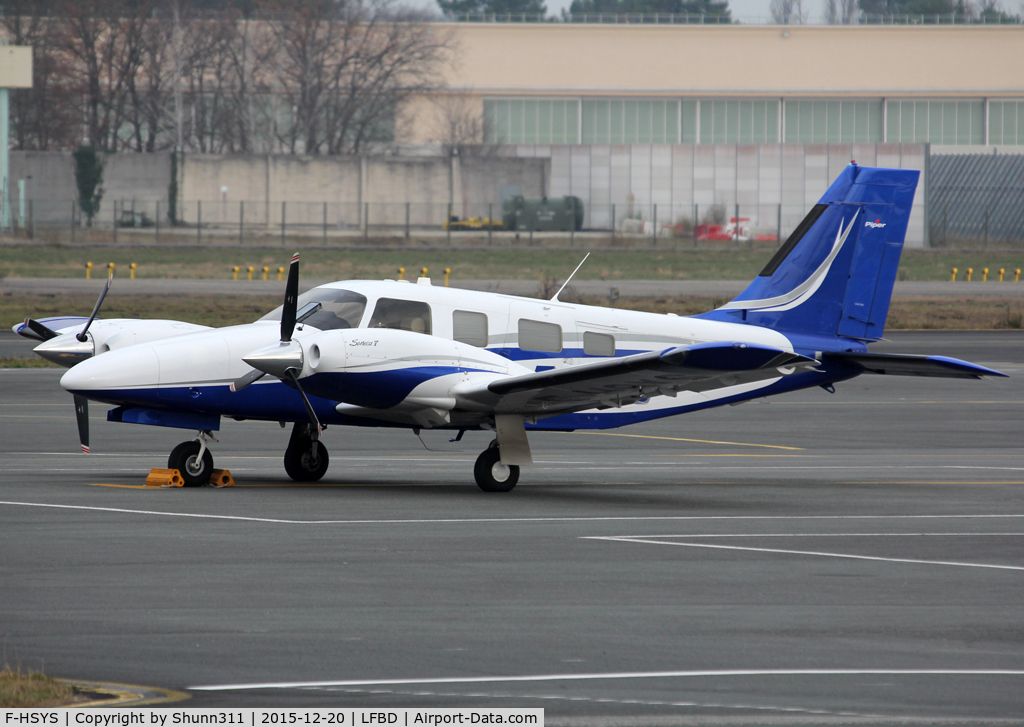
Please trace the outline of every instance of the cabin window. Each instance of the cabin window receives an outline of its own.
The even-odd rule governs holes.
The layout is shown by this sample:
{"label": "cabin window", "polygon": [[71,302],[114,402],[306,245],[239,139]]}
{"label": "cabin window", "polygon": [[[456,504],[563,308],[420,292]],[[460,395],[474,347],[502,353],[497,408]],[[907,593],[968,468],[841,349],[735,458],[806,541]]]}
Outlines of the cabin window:
{"label": "cabin window", "polygon": [[[367,300],[365,296],[345,289],[327,288],[315,288],[299,296],[297,300],[297,311],[313,301],[322,304],[319,310],[305,319],[303,323],[321,330],[346,329],[358,327],[365,311]],[[261,321],[281,321],[282,307],[281,306],[259,319]]]}
{"label": "cabin window", "polygon": [[430,307],[425,303],[421,302],[384,298],[379,298],[369,324],[369,328],[384,328],[404,330],[419,333],[432,334]]}
{"label": "cabin window", "polygon": [[486,347],[488,342],[488,323],[486,314],[474,312],[461,311],[455,310],[453,314],[453,340],[479,347]]}
{"label": "cabin window", "polygon": [[526,319],[520,319],[518,324],[519,342],[519,348],[523,350],[550,352],[560,352],[562,348],[562,330],[560,325]]}
{"label": "cabin window", "polygon": [[611,335],[585,331],[583,335],[583,347],[585,355],[602,356],[606,356],[610,357],[615,355],[615,338]]}

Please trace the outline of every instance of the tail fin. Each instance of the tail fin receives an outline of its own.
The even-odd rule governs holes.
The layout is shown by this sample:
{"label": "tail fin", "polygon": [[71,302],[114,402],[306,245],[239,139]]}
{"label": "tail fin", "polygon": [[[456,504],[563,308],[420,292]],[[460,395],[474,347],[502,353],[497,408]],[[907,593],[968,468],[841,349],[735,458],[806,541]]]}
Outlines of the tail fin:
{"label": "tail fin", "polygon": [[919,173],[913,170],[860,167],[852,164],[846,168],[755,279],[735,300],[703,316],[717,320],[740,321],[788,332],[848,337],[873,341],[882,337]]}

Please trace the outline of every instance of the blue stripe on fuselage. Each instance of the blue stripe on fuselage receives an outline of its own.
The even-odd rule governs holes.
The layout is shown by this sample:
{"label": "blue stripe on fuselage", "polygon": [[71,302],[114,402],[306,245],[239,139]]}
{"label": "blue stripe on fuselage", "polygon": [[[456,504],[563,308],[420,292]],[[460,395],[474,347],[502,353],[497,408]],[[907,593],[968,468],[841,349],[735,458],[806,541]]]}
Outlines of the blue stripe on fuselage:
{"label": "blue stripe on fuselage", "polygon": [[353,405],[377,409],[387,409],[399,404],[418,386],[426,381],[447,375],[480,370],[447,366],[425,366],[387,369],[375,372],[343,372],[317,373],[302,379],[303,388],[309,393],[314,393]]}

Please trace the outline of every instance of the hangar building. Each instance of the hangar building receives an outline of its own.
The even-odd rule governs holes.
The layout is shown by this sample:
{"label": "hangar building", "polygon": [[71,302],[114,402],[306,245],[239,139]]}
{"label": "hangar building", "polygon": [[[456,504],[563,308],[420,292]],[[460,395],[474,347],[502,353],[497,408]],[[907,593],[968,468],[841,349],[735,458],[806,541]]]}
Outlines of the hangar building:
{"label": "hangar building", "polygon": [[[1020,154],[1024,146],[1024,25],[713,26],[558,23],[454,23],[438,25],[438,32],[452,33],[458,57],[445,77],[449,90],[409,105],[397,140],[412,143],[460,142],[445,137],[453,108],[469,110],[482,118],[482,140],[515,157],[550,157],[549,195],[576,194],[587,204],[589,228],[611,225],[612,204],[662,209],[665,216],[716,205],[774,228],[778,214],[789,229],[848,161],[928,170],[930,157],[952,154]],[[908,245],[927,246],[927,173],[916,199]]]}

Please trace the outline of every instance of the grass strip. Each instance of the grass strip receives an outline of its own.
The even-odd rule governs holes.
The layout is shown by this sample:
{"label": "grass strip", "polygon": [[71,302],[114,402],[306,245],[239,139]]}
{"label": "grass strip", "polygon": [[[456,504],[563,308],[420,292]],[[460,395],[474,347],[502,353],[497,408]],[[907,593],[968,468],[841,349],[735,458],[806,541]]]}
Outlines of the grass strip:
{"label": "grass strip", "polygon": [[75,701],[76,694],[73,687],[58,681],[39,672],[22,672],[20,668],[13,668],[5,663],[0,670],[0,708],[37,708],[67,705]]}
{"label": "grass strip", "polygon": [[[531,247],[475,247],[446,246],[437,242],[359,250],[322,247],[303,249],[303,277],[335,280],[396,278],[404,267],[406,279],[414,279],[425,266],[434,279],[443,278],[445,268],[450,268],[453,279],[541,280],[568,276],[584,256],[584,249]],[[85,277],[85,262],[93,262],[93,278],[103,279],[108,262],[114,262],[118,276],[127,275],[131,263],[137,263],[136,277],[180,279],[231,279],[233,266],[241,267],[239,275],[244,280],[251,265],[256,279],[262,277],[262,267],[268,267],[273,280],[279,267],[287,267],[292,248],[243,246],[165,247],[138,245],[107,245],[85,246],[33,244],[3,244],[0,256],[0,277]],[[721,243],[719,248],[693,248],[687,241],[659,241],[659,247],[608,248],[596,249],[576,277],[581,280],[752,280],[775,252],[775,245],[751,248],[745,243]],[[980,250],[974,251],[904,250],[898,280],[921,281],[950,280],[952,267],[958,268],[957,280],[966,280],[967,268],[974,268],[973,280],[981,280],[983,268],[989,268],[989,281],[997,280],[999,268],[1006,270],[1004,279],[1012,282],[1017,268],[1024,268],[1024,250]]]}
{"label": "grass strip", "polygon": [[[893,297],[886,326],[890,330],[913,329],[970,330],[977,329],[1021,329],[1024,305],[1021,300],[989,296]],[[216,327],[250,323],[281,304],[278,296],[143,296],[109,296],[104,305],[103,318],[156,318],[178,320]],[[9,328],[27,317],[41,318],[46,316],[87,314],[96,300],[92,296],[70,295],[20,295],[0,294],[0,325]],[[700,296],[649,296],[645,297],[623,297],[616,301],[615,308],[685,316],[706,312],[724,304],[726,299]],[[608,298],[599,296],[574,296],[568,289],[561,297],[562,301],[609,307]]]}

